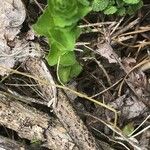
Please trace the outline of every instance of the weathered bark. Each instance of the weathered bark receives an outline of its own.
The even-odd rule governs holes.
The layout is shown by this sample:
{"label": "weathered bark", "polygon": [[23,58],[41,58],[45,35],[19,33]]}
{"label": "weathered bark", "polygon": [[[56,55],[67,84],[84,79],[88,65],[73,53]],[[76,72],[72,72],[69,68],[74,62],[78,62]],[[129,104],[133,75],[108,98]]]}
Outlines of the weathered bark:
{"label": "weathered bark", "polygon": [[[86,150],[94,150],[98,149],[94,138],[88,130],[86,126],[85,126],[83,122],[76,113],[69,100],[62,90],[58,90],[58,99],[57,106],[52,108],[54,112],[55,113],[59,120],[65,128],[75,143],[79,148],[79,149]],[[42,68],[46,68],[45,64],[40,60],[36,59],[32,58],[34,59],[28,59],[26,62],[26,67],[29,72],[37,78],[46,82],[44,86],[43,84],[40,88],[45,98],[50,100],[52,96],[52,89],[51,91],[53,85],[51,85],[51,78],[48,78],[49,75],[50,77],[50,73]],[[41,83],[42,82],[37,80],[38,83],[39,81],[39,87]]]}
{"label": "weathered bark", "polygon": [[77,150],[77,148],[70,137],[67,132],[57,119],[50,117],[46,114],[31,107],[17,101],[13,99],[0,94],[0,125],[2,125],[17,132],[18,134],[21,138],[25,138],[31,140],[36,140],[44,142],[44,146],[54,150],[67,150],[72,149],[72,147]]}

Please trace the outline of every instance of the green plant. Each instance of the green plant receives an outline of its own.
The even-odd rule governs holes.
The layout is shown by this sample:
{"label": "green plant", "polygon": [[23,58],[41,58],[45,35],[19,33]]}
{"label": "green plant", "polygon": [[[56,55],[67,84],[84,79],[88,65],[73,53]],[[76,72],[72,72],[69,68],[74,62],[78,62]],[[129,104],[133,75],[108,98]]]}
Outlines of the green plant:
{"label": "green plant", "polygon": [[101,11],[105,14],[107,15],[116,14],[122,16],[126,14],[130,14],[128,15],[135,13],[135,11],[139,9],[141,6],[142,8],[143,3],[142,0],[93,0],[92,5],[92,9],[95,11]]}
{"label": "green plant", "polygon": [[124,127],[122,131],[123,131],[123,133],[127,136],[133,132],[134,130],[134,126],[133,122],[128,123],[125,127]]}
{"label": "green plant", "polygon": [[74,53],[74,49],[76,41],[76,40],[80,34],[80,30],[77,26],[77,22],[85,16],[91,9],[88,0],[48,0],[48,6],[40,17],[35,25],[33,25],[34,30],[40,35],[46,36],[50,46],[51,44],[51,49],[46,59],[47,59],[48,62],[50,66],[52,66],[57,65],[58,71],[58,76],[61,82],[65,83],[69,81],[72,78],[78,75],[80,72],[82,68],[77,61]]}
{"label": "green plant", "polygon": [[113,14],[124,15],[128,13],[132,13],[143,5],[141,0],[85,0],[48,0],[48,5],[41,16],[38,19],[37,23],[33,25],[33,29],[37,32],[37,34],[47,37],[49,44],[51,47],[49,53],[46,58],[50,66],[57,66],[57,74],[59,81],[64,83],[68,82],[71,78],[75,77],[81,72],[82,68],[81,66],[76,59],[76,57],[74,51],[76,41],[79,36],[81,32],[79,28],[77,26],[78,21],[80,20],[87,14],[92,10],[95,11],[102,11],[103,13],[108,15]]}

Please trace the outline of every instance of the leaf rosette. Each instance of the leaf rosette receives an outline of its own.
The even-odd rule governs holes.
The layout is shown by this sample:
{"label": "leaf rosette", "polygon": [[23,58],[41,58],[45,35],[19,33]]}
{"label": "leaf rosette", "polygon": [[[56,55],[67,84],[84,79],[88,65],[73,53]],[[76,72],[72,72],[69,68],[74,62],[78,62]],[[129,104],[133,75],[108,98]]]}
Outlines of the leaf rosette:
{"label": "leaf rosette", "polygon": [[48,7],[44,10],[42,15],[39,17],[37,22],[33,27],[37,34],[47,37],[48,42],[51,48],[48,55],[47,55],[46,59],[49,65],[52,66],[57,65],[59,78],[64,83],[68,82],[70,79],[76,76],[81,72],[82,68],[78,62],[77,62],[75,53],[74,52],[75,43],[81,32],[79,31],[81,31],[77,26],[78,21],[84,17],[85,15],[91,11],[91,8],[88,0],[48,0]]}
{"label": "leaf rosette", "polygon": [[91,9],[90,5],[89,7],[89,2],[86,0],[84,0],[84,4],[82,1],[78,0],[48,0],[48,8],[52,18],[54,18],[53,19],[55,26],[62,27],[71,26],[72,24],[76,24],[77,22],[78,21],[86,15]]}

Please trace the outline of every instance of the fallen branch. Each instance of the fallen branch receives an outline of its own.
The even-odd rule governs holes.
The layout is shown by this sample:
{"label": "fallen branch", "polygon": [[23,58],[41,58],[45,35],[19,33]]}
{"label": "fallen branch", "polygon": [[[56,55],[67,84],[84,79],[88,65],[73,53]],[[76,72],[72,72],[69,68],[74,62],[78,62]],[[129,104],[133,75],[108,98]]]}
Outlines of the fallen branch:
{"label": "fallen branch", "polygon": [[48,115],[42,112],[37,110],[34,108],[15,100],[14,98],[11,98],[7,96],[3,95],[0,94],[0,124],[4,126],[17,132],[18,134],[21,138],[25,138],[29,140],[35,140],[43,142],[45,147],[56,150],[65,150],[72,149],[73,147],[77,149],[77,148],[67,133],[67,132],[62,126],[58,120],[48,116]]}
{"label": "fallen branch", "polygon": [[[58,90],[58,99],[57,106],[53,108],[54,113],[55,113],[59,120],[65,128],[75,143],[79,148],[79,149],[86,150],[96,150],[98,149],[94,138],[91,134],[86,127],[83,122],[76,113],[69,100],[62,90]],[[51,76],[48,70],[43,69],[41,68],[46,68],[45,64],[40,60],[38,59],[31,59],[31,58],[26,61],[26,68],[30,73],[36,77],[41,78],[49,83],[53,82],[50,80],[53,79],[48,77]],[[51,88],[52,90],[52,88],[51,84],[47,85],[42,85],[40,88],[42,92],[45,99],[47,99],[51,100],[53,94]],[[39,85],[40,87],[40,83],[39,81]]]}

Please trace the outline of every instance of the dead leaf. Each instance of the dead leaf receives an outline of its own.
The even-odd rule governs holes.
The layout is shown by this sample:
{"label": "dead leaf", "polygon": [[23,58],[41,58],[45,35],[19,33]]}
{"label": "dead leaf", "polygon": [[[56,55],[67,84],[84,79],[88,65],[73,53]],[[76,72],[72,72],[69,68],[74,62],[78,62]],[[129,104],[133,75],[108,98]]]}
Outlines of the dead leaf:
{"label": "dead leaf", "polygon": [[117,56],[110,45],[107,43],[102,43],[104,44],[98,43],[97,48],[98,46],[97,53],[98,53],[102,56],[106,58],[109,62],[110,63],[118,63],[117,59],[116,58]]}

